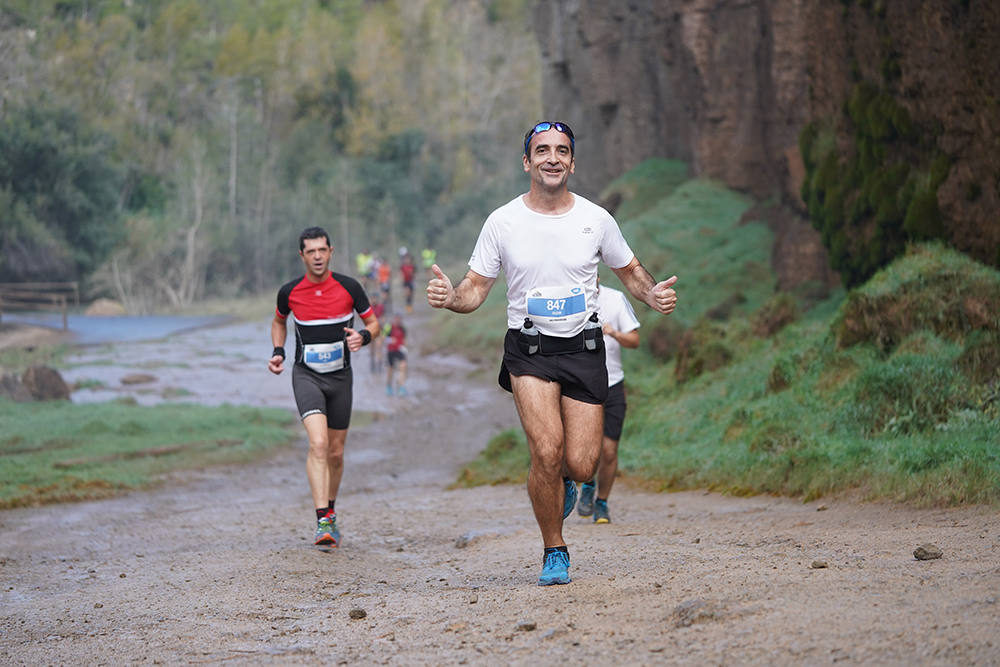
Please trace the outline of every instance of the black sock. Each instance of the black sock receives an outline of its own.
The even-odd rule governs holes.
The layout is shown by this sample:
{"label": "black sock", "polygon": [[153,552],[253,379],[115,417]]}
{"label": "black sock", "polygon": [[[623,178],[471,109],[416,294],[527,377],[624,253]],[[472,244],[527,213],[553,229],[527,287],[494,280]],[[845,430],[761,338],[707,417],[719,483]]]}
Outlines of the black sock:
{"label": "black sock", "polygon": [[333,500],[329,500],[328,503],[328,513],[331,515],[335,514],[335,499]]}
{"label": "black sock", "polygon": [[327,516],[327,508],[317,508],[315,509],[317,520],[321,519]]}
{"label": "black sock", "polygon": [[593,487],[596,487],[596,481],[594,478],[583,483],[585,485]]}
{"label": "black sock", "polygon": [[545,547],[543,555],[547,555],[552,552],[556,551],[560,551],[564,553],[568,554],[568,547],[564,545],[563,546],[551,547]]}
{"label": "black sock", "polygon": [[601,498],[597,497],[595,502],[598,501],[602,502],[606,504],[607,502],[607,498]]}

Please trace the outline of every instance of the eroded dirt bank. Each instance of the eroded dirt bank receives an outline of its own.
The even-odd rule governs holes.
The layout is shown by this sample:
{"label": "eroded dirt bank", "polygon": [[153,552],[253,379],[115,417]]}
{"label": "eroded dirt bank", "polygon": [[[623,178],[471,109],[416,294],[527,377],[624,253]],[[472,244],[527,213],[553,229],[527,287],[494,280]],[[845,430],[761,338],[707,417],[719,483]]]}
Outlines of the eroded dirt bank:
{"label": "eroded dirt bank", "polygon": [[[345,480],[338,508],[344,531],[343,547],[327,552],[310,546],[310,504],[303,470],[304,441],[257,465],[175,474],[159,488],[107,501],[0,512],[0,648],[7,664],[236,663],[534,664],[554,659],[586,664],[757,663],[1000,664],[1000,517],[990,508],[926,511],[826,499],[811,504],[776,498],[731,498],[697,492],[655,495],[618,485],[612,500],[613,524],[597,527],[573,514],[565,531],[572,555],[572,584],[539,589],[540,543],[525,491],[519,485],[447,491],[459,467],[496,431],[517,422],[509,398],[494,385],[495,368],[479,369],[449,356],[421,356],[413,344],[411,396],[385,397],[382,378],[358,367],[356,407],[385,414],[349,435]],[[227,382],[238,384],[243,400],[291,404],[287,376],[272,384],[257,356],[266,353],[267,324],[197,331],[157,344],[169,359],[171,346],[188,360],[163,383],[189,391],[206,402]],[[121,374],[133,370],[124,360],[150,358],[149,349],[128,345],[116,349]],[[221,360],[211,347],[220,337],[249,346]],[[944,551],[939,560],[915,561],[912,550],[931,541]],[[254,397],[250,377],[268,397]]]}

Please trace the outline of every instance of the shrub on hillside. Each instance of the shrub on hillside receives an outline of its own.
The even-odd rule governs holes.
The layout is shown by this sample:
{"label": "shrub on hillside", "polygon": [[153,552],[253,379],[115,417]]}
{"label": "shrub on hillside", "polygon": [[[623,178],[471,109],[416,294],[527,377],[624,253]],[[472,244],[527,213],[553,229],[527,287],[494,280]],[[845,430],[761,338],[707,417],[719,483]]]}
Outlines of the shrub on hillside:
{"label": "shrub on hillside", "polygon": [[666,317],[660,317],[655,319],[648,332],[643,334],[649,350],[653,357],[661,361],[666,361],[672,358],[681,341],[685,334],[684,328],[674,318]]}
{"label": "shrub on hillside", "polygon": [[962,378],[953,363],[954,355],[943,351],[926,350],[921,352],[904,352],[893,356],[881,363],[869,365],[857,376],[849,418],[858,425],[865,435],[876,435],[881,433],[904,434],[926,431],[947,421],[956,410],[966,406],[967,396]]}
{"label": "shrub on hillside", "polygon": [[702,319],[682,336],[678,343],[676,356],[675,375],[677,382],[682,383],[699,376],[704,373],[720,369],[725,366],[732,360],[734,355],[732,350],[725,340],[725,330],[718,325]]}
{"label": "shrub on hillside", "polygon": [[865,285],[849,294],[832,326],[837,346],[843,348],[866,342],[873,343],[885,352],[890,352],[910,333],[923,329],[930,330],[943,337],[960,342],[975,331],[1000,332],[1000,273],[981,264],[958,252],[932,244],[913,246],[907,256],[877,275]]}
{"label": "shrub on hillside", "polygon": [[779,293],[774,296],[751,316],[751,329],[756,336],[763,338],[768,338],[774,335],[786,326],[799,319],[800,313],[798,303],[793,295],[786,293]]}
{"label": "shrub on hillside", "polygon": [[971,382],[978,384],[985,384],[991,382],[1000,386],[1000,332],[979,330],[974,332],[967,338],[965,346],[956,363],[958,367]]}

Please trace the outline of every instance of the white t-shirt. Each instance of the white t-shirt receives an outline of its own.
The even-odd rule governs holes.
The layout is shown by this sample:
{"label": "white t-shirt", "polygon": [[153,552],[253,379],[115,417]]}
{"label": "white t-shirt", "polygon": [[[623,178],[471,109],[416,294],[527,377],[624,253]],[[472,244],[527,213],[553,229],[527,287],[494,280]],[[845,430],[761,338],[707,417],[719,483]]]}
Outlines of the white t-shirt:
{"label": "white t-shirt", "polygon": [[598,310],[596,282],[599,260],[614,268],[625,267],[634,257],[615,220],[606,210],[582,197],[574,194],[574,205],[568,212],[560,215],[547,215],[531,211],[520,196],[491,213],[485,222],[469,263],[471,269],[484,277],[496,278],[502,268],[507,279],[508,328],[520,328],[529,314],[536,327],[545,335],[571,337],[582,331],[590,314]]}
{"label": "white t-shirt", "polygon": [[[639,328],[640,324],[630,303],[623,292],[606,286],[601,286],[598,295],[599,318],[602,323],[606,322],[619,331],[627,333]],[[621,361],[621,346],[619,342],[609,335],[605,335],[604,339],[606,354],[606,364],[608,372],[608,385],[612,386],[624,380],[624,374]]]}

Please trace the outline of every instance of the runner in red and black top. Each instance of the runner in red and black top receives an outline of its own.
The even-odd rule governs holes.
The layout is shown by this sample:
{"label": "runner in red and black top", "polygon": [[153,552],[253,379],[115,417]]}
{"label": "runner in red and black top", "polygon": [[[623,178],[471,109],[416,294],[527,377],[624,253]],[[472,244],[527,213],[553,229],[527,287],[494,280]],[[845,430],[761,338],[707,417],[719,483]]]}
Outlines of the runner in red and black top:
{"label": "runner in red and black top", "polygon": [[411,255],[407,252],[402,258],[400,267],[400,271],[405,294],[406,312],[411,314],[413,311],[414,280],[416,268]]}
{"label": "runner in red and black top", "polygon": [[398,314],[394,314],[386,336],[386,346],[388,357],[387,380],[386,393],[391,396],[394,392],[393,376],[396,375],[395,393],[401,396],[407,396],[407,391],[405,386],[407,365],[406,330],[402,323],[402,317]]}
{"label": "runner in red and black top", "polygon": [[[307,475],[316,509],[315,545],[339,546],[340,535],[336,520],[335,503],[343,472],[343,452],[351,416],[353,379],[350,361],[351,354],[370,342],[379,333],[379,323],[358,280],[329,270],[331,251],[328,234],[318,226],[304,230],[300,236],[300,256],[306,268],[305,275],[285,284],[279,291],[271,332],[274,349],[268,367],[272,373],[280,374],[284,368],[288,314],[295,315],[296,346],[292,382],[296,403],[309,440]],[[360,316],[365,327],[358,330],[352,328],[355,312]]]}

